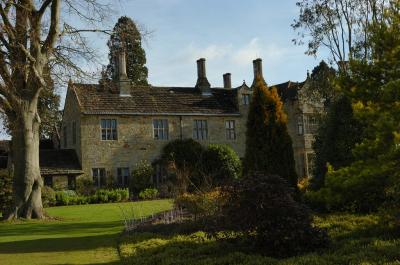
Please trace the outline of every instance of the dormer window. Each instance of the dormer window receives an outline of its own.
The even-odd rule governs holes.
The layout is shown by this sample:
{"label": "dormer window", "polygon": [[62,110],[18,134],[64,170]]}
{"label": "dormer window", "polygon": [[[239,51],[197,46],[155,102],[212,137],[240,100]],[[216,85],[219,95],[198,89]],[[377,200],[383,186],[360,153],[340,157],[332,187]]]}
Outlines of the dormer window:
{"label": "dormer window", "polygon": [[243,101],[243,105],[249,105],[250,103],[250,94],[243,94],[242,97]]}

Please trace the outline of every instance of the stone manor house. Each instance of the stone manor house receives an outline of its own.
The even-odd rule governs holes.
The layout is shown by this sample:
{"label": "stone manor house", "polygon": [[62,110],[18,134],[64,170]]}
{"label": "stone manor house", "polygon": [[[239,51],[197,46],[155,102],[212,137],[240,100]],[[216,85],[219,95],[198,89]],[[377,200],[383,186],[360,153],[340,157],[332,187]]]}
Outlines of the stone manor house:
{"label": "stone manor house", "polygon": [[[205,59],[198,59],[197,64],[197,83],[192,87],[172,87],[136,86],[127,78],[125,56],[121,53],[118,60],[118,82],[107,85],[74,83],[69,82],[60,134],[60,151],[74,151],[84,174],[93,177],[96,187],[104,186],[107,176],[113,176],[120,186],[128,185],[130,172],[140,160],[146,160],[154,164],[157,173],[154,180],[157,184],[164,180],[163,171],[155,162],[159,158],[162,148],[170,140],[192,138],[204,145],[213,143],[230,145],[243,158],[245,151],[245,135],[247,114],[252,95],[252,88],[244,83],[234,89],[231,84],[231,73],[223,74],[223,87],[211,87],[206,75]],[[288,117],[288,129],[292,139],[298,177],[310,176],[314,156],[311,146],[313,135],[317,126],[313,106],[301,98],[301,90],[306,83],[288,82],[275,85],[283,101]],[[262,59],[253,60],[254,74],[262,74]]]}

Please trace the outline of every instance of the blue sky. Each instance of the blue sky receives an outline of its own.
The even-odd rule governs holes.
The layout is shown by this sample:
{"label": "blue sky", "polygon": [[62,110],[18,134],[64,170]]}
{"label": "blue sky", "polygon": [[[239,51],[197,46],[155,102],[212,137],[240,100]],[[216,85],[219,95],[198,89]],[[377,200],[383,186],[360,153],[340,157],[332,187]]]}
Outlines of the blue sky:
{"label": "blue sky", "polygon": [[[290,25],[299,13],[294,0],[200,0],[122,0],[116,8],[118,15],[126,15],[153,32],[144,45],[147,57],[147,66],[149,70],[149,81],[152,85],[171,86],[194,86],[196,79],[196,59],[202,57],[206,58],[207,70],[207,76],[212,86],[222,86],[222,74],[228,72],[232,73],[232,86],[239,86],[244,79],[248,83],[252,82],[253,75],[252,66],[252,60],[259,57],[263,59],[264,76],[269,85],[287,81],[303,81],[306,76],[307,70],[311,70],[321,59],[308,56],[304,54],[305,46],[295,46],[291,41],[296,35]],[[106,38],[100,38],[95,36],[97,45],[103,57],[103,63],[107,63],[107,55]]]}

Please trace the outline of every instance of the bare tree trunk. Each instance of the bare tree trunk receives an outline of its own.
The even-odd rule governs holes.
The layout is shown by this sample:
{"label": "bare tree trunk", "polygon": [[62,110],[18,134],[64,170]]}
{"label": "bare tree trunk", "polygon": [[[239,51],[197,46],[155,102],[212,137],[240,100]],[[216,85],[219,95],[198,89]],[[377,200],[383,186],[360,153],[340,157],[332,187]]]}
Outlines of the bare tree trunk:
{"label": "bare tree trunk", "polygon": [[12,136],[12,141],[14,172],[14,181],[13,185],[14,191],[14,207],[13,212],[9,215],[8,219],[26,218],[29,219],[33,218],[42,219],[45,217],[41,197],[41,189],[43,185],[43,181],[40,174],[39,159],[39,130],[40,120],[37,113],[32,113],[30,106],[31,102],[24,102],[20,111],[17,115]]}

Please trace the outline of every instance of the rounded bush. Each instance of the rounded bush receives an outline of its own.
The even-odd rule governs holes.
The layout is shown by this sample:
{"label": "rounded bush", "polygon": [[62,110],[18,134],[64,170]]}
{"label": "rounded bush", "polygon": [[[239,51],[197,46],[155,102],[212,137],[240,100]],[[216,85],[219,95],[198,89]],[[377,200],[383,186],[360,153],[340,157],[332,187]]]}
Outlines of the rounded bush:
{"label": "rounded bush", "polygon": [[241,162],[239,157],[235,151],[231,147],[227,145],[216,144],[212,144],[202,153],[202,167],[204,174],[210,177],[212,182],[213,186],[218,186],[232,182],[234,179],[238,179],[241,174]]}

